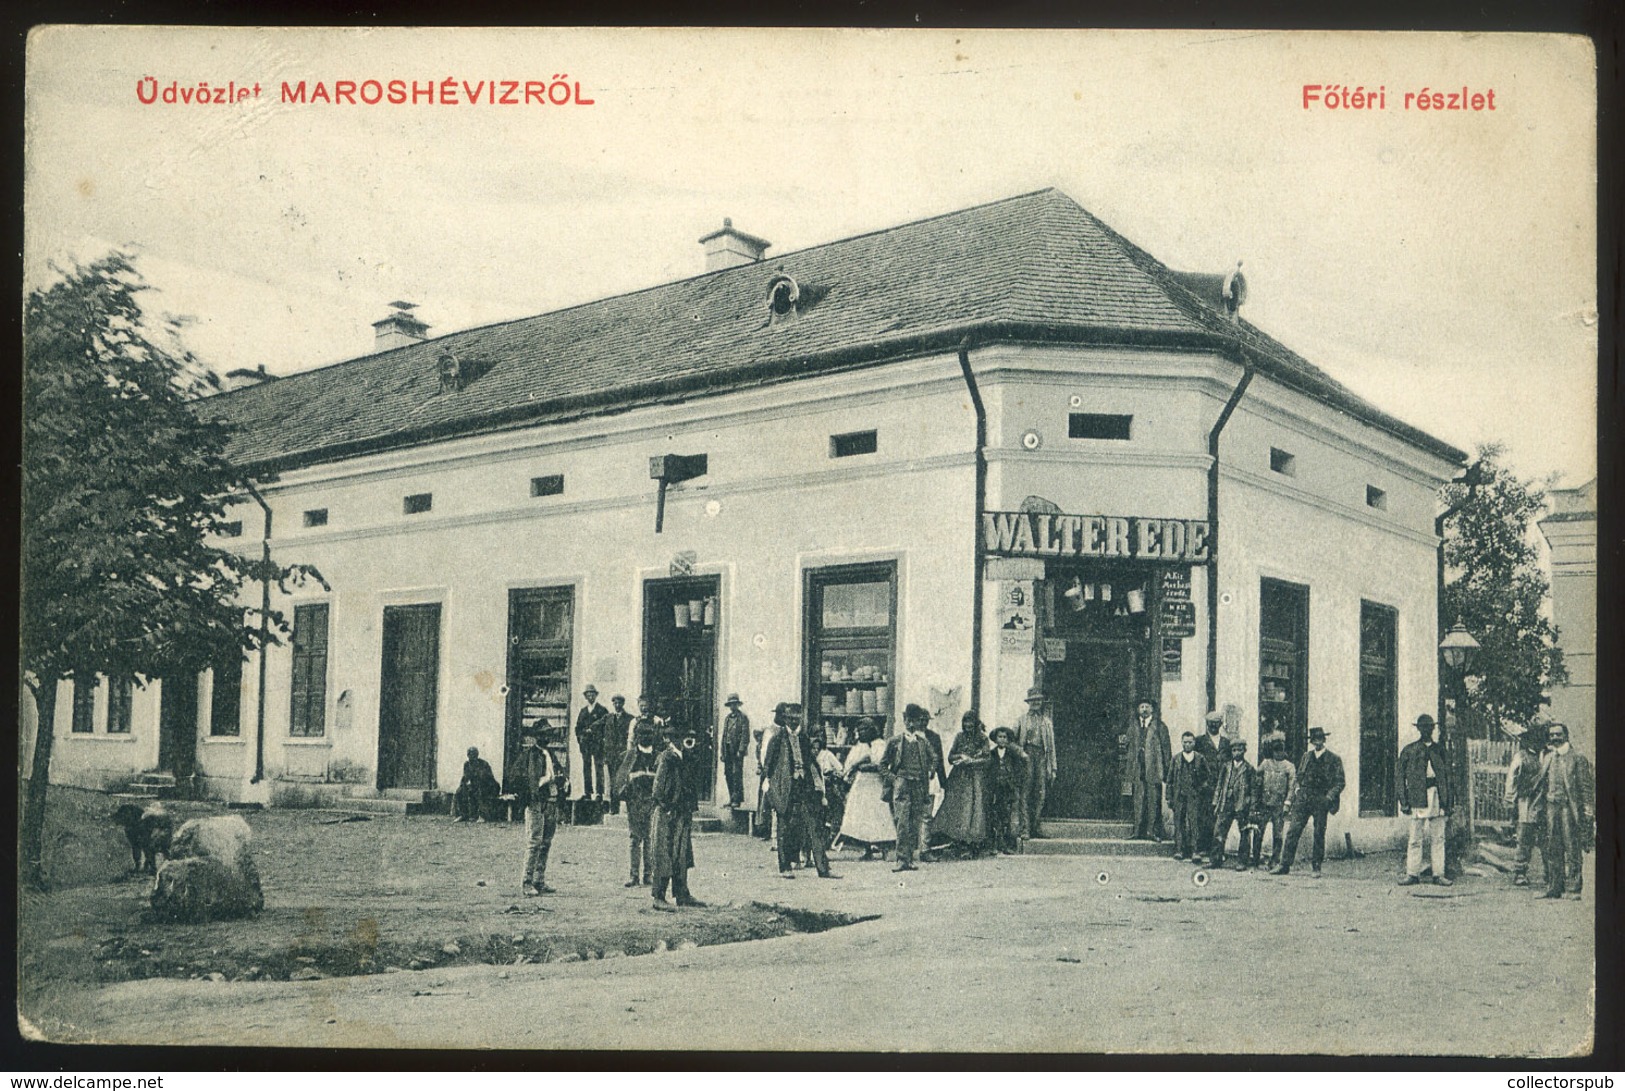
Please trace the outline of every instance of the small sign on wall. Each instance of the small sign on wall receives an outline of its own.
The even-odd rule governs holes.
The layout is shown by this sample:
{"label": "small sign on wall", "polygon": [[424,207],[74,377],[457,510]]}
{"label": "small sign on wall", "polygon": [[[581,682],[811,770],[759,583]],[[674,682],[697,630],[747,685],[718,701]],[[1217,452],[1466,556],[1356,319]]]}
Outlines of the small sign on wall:
{"label": "small sign on wall", "polygon": [[998,614],[1002,647],[1011,650],[1032,649],[1035,637],[1036,620],[1030,586],[1021,581],[1001,581]]}
{"label": "small sign on wall", "polygon": [[697,561],[697,551],[682,551],[674,555],[669,565],[669,575],[673,578],[682,578],[692,575]]}
{"label": "small sign on wall", "polygon": [[1164,680],[1175,681],[1182,680],[1182,670],[1183,638],[1165,636],[1162,641],[1162,673]]}
{"label": "small sign on wall", "polygon": [[1045,638],[1043,643],[1044,657],[1047,662],[1058,662],[1065,661],[1067,657],[1067,645],[1065,639]]}

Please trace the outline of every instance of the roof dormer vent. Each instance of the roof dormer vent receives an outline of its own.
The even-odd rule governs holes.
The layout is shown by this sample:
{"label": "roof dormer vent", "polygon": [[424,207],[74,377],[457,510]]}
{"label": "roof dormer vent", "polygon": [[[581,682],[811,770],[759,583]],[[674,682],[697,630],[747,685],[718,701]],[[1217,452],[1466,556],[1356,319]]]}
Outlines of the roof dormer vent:
{"label": "roof dormer vent", "polygon": [[801,301],[802,294],[800,285],[790,276],[781,272],[770,279],[766,294],[766,301],[769,311],[770,321],[777,322],[795,315]]}

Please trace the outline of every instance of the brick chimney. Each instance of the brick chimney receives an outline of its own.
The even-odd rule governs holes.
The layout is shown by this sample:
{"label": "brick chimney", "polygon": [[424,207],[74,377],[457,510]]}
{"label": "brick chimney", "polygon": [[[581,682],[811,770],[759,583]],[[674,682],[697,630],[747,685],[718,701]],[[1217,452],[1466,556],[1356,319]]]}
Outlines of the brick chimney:
{"label": "brick chimney", "polygon": [[705,271],[708,272],[761,261],[766,251],[772,245],[769,241],[738,230],[733,227],[731,219],[725,218],[721,229],[708,234],[697,240],[705,247]]}
{"label": "brick chimney", "polygon": [[398,300],[388,303],[394,310],[389,316],[372,324],[375,331],[374,353],[425,341],[429,326],[409,313],[418,305]]}

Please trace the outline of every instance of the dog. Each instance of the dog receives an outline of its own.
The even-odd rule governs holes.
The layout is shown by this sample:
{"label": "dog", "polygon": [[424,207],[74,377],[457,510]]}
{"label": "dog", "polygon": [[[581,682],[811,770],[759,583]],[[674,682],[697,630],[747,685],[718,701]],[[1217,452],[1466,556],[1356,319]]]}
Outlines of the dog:
{"label": "dog", "polygon": [[161,804],[155,801],[144,808],[132,803],[123,803],[113,811],[110,818],[113,823],[123,828],[131,850],[133,871],[157,874],[157,855],[169,856],[174,832],[173,820]]}

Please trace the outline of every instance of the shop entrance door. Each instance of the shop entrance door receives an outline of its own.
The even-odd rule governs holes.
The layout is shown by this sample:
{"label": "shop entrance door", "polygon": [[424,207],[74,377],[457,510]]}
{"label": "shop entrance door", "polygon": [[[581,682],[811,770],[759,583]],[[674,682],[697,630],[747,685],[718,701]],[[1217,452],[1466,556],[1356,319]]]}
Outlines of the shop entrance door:
{"label": "shop entrance door", "polygon": [[198,675],[187,673],[164,678],[161,683],[158,768],[162,771],[173,773],[178,780],[192,775],[195,766],[198,726]]}
{"label": "shop entrance door", "polygon": [[721,609],[719,576],[646,580],[645,591],[643,693],[653,699],[658,713],[682,728],[696,732],[699,769],[710,770],[699,785],[702,800],[713,799],[718,747],[718,696],[716,686],[717,625]]}
{"label": "shop entrance door", "polygon": [[1048,663],[1044,674],[1056,735],[1057,776],[1047,795],[1045,817],[1057,818],[1121,819],[1126,815],[1128,804],[1121,792],[1123,757],[1119,736],[1124,730],[1139,690],[1139,650],[1131,643],[1068,640],[1066,660]]}
{"label": "shop entrance door", "polygon": [[378,775],[378,788],[433,789],[435,785],[440,604],[385,607],[383,612]]}

